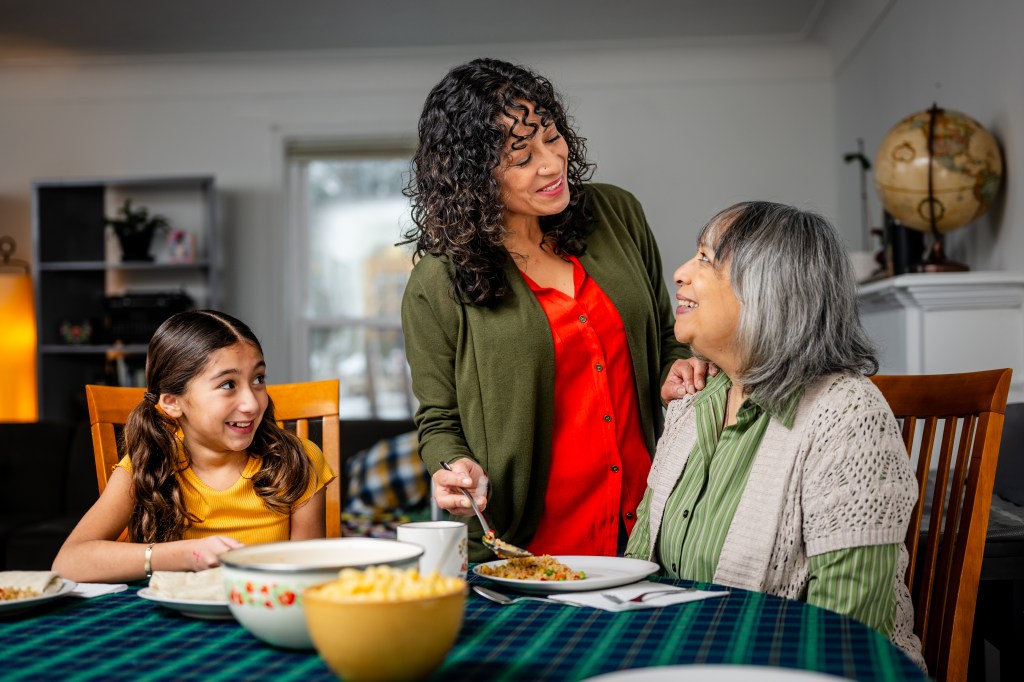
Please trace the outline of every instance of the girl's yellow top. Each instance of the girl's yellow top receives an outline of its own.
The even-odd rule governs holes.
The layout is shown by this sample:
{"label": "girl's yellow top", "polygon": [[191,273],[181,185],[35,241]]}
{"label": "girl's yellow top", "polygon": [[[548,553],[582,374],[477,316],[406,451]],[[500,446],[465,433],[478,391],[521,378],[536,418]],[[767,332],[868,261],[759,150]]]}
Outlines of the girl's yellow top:
{"label": "girl's yellow top", "polygon": [[[179,473],[178,477],[186,507],[199,521],[184,531],[183,539],[199,539],[215,535],[227,535],[247,544],[253,544],[288,540],[290,535],[290,515],[277,513],[269,509],[253,489],[252,478],[262,465],[262,457],[250,456],[247,464],[237,481],[226,490],[215,490],[199,479],[190,467]],[[305,439],[300,439],[311,462],[312,478],[306,491],[293,507],[297,509],[336,477],[317,445]],[[116,465],[131,474],[132,470],[129,459],[127,455]]]}

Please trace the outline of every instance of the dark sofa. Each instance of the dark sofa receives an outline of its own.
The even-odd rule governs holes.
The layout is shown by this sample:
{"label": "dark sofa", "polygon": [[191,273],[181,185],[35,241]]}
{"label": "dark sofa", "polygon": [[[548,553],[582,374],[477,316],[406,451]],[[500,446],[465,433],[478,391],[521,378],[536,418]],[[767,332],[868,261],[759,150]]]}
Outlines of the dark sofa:
{"label": "dark sofa", "polygon": [[46,421],[34,423],[0,423],[0,568],[27,570],[48,570],[66,536],[97,497],[97,484],[88,423]]}
{"label": "dark sofa", "polygon": [[[34,423],[0,423],[0,569],[48,570],[63,541],[96,499],[98,494],[91,437],[88,422],[43,421]],[[340,426],[340,455],[343,470],[338,474],[344,477],[344,463],[356,453],[373,445],[379,440],[414,430],[412,421],[358,420],[342,420]],[[315,441],[318,434],[310,433]],[[346,487],[343,479],[343,496]]]}

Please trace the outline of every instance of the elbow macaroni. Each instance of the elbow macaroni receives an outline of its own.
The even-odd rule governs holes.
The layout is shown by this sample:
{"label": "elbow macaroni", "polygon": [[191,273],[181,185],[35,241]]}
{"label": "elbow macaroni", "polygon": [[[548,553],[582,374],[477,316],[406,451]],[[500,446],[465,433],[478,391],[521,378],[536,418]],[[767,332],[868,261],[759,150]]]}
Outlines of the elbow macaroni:
{"label": "elbow macaroni", "polygon": [[327,583],[315,589],[320,597],[345,601],[376,602],[396,602],[448,595],[465,589],[466,581],[460,578],[440,576],[436,571],[422,577],[417,569],[396,569],[386,566],[372,566],[362,570],[349,568],[342,569],[339,573],[337,580]]}

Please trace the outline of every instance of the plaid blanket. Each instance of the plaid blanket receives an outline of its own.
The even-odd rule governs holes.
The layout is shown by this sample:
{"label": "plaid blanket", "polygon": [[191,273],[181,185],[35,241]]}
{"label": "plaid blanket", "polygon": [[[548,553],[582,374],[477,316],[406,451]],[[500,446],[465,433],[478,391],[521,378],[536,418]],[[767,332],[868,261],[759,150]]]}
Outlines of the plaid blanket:
{"label": "plaid blanket", "polygon": [[428,471],[418,456],[418,440],[415,431],[379,441],[371,447],[356,454],[345,463],[348,486],[343,513],[354,516],[372,516],[418,512],[428,507],[431,491],[431,481]]}

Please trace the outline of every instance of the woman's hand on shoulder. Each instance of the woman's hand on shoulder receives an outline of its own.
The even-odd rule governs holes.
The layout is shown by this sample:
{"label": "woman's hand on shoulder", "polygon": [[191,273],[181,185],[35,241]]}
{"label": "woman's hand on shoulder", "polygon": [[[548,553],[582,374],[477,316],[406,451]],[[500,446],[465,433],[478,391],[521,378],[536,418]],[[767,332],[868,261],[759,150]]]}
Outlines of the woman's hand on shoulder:
{"label": "woman's hand on shoulder", "polygon": [[461,458],[450,464],[452,470],[438,469],[432,476],[434,487],[434,498],[439,508],[455,515],[472,515],[473,512],[468,500],[461,490],[468,489],[472,493],[479,508],[483,510],[487,504],[488,479],[481,466],[470,458]]}
{"label": "woman's hand on shoulder", "polygon": [[672,400],[684,397],[689,394],[694,394],[705,387],[705,381],[708,376],[717,376],[718,368],[713,364],[694,357],[682,360],[676,360],[671,367],[666,380],[661,390],[661,398],[666,404]]}
{"label": "woman's hand on shoulder", "polygon": [[191,559],[191,570],[200,571],[220,566],[219,555],[230,549],[244,547],[243,543],[229,536],[216,535],[196,540],[188,540]]}

